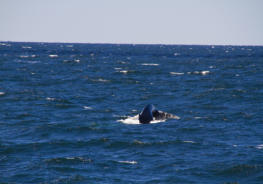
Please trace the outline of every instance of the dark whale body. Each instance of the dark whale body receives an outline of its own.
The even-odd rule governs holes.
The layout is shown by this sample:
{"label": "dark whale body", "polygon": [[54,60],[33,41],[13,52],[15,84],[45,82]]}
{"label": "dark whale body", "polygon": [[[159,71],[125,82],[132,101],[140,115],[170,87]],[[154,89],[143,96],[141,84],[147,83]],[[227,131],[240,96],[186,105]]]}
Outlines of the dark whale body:
{"label": "dark whale body", "polygon": [[173,115],[168,113],[157,110],[152,104],[147,104],[149,105],[145,106],[141,113],[139,115],[139,122],[143,124],[147,124],[154,120],[164,120],[170,118],[180,119],[179,118],[179,117]]}

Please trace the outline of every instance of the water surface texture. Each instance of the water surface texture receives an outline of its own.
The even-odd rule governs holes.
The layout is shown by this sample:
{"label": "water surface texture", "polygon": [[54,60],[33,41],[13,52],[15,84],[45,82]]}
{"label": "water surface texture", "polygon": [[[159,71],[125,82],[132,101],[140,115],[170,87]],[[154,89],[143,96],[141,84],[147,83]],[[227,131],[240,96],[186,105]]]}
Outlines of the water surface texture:
{"label": "water surface texture", "polygon": [[[46,43],[24,43],[2,42],[0,48],[0,183],[263,183],[263,47],[238,46],[136,45]],[[123,121],[135,116],[150,102],[160,110],[177,115],[180,119],[151,124],[135,124],[131,122]]]}

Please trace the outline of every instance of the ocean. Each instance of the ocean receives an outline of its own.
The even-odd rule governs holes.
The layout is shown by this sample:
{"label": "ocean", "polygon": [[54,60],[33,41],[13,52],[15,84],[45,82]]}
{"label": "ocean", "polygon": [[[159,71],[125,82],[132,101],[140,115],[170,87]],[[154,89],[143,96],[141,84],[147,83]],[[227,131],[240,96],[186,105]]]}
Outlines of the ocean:
{"label": "ocean", "polygon": [[[224,46],[170,45],[100,44],[0,42],[0,183],[160,183],[263,183],[263,46]],[[157,109],[177,116],[181,119],[170,119],[152,124],[142,124],[130,119],[140,113],[146,104],[153,104]]]}

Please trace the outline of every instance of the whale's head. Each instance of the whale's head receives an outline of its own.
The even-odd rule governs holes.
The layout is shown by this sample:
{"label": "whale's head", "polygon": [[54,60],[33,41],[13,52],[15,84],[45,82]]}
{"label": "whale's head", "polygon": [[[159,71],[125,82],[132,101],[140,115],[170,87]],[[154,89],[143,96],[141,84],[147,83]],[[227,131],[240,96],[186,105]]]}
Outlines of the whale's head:
{"label": "whale's head", "polygon": [[152,104],[148,104],[150,105],[145,106],[141,113],[139,115],[139,122],[142,123],[150,123],[151,120],[152,122],[153,118],[153,112],[155,109],[155,108]]}

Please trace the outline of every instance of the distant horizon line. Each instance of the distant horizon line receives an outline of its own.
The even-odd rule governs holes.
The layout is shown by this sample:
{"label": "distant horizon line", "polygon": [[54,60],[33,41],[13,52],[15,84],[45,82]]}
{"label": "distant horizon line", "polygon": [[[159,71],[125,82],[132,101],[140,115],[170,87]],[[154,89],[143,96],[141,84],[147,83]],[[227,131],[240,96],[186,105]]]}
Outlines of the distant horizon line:
{"label": "distant horizon line", "polygon": [[169,46],[177,45],[194,46],[247,46],[258,47],[262,47],[263,45],[262,43],[262,45],[254,44],[256,45],[248,44],[178,44],[160,43],[131,43],[119,42],[114,43],[110,42],[72,42],[54,41],[9,41],[11,40],[6,41],[0,40],[0,43],[6,42],[9,43],[40,43],[57,44],[101,44],[118,45],[171,45]]}

